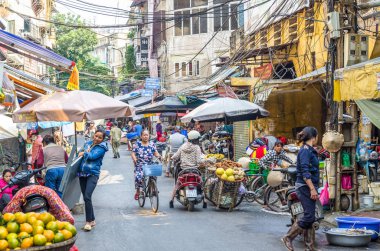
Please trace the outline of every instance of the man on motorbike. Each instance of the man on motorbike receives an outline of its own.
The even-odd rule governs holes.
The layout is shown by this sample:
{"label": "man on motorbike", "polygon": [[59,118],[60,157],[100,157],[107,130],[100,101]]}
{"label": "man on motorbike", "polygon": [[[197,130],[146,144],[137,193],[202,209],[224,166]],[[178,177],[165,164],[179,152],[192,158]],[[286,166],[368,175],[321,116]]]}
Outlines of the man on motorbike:
{"label": "man on motorbike", "polygon": [[271,149],[265,156],[260,159],[258,163],[260,168],[265,169],[272,166],[273,165],[280,165],[284,164],[282,162],[283,160],[293,165],[293,161],[287,156],[286,157],[286,153],[283,149],[283,145],[282,141],[277,140],[272,151]]}
{"label": "man on motorbike", "polygon": [[[200,163],[201,163],[201,157],[202,153],[199,144],[200,133],[197,131],[193,130],[188,133],[188,142],[184,143],[173,156],[171,160],[180,160],[180,168],[178,169],[194,168],[198,168]],[[169,203],[171,209],[174,207],[173,202],[175,196],[176,190],[176,186],[178,185],[175,185],[175,186],[172,193],[172,197]],[[175,170],[175,173],[177,174],[181,171],[179,170]],[[177,177],[177,175],[174,176]]]}
{"label": "man on motorbike", "polygon": [[172,135],[170,135],[168,142],[170,148],[169,155],[169,159],[166,172],[166,177],[169,177],[169,174],[170,168],[173,162],[171,159],[171,155],[172,157],[184,143],[187,142],[187,137],[179,133],[181,129],[180,126],[176,126]]}

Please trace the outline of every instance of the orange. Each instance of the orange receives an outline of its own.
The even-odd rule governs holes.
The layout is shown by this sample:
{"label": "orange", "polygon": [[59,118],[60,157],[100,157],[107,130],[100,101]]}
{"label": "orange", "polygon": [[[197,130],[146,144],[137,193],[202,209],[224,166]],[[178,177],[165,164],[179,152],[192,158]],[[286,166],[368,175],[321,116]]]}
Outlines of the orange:
{"label": "orange", "polygon": [[54,239],[54,243],[57,243],[62,242],[66,239],[64,239],[64,235],[60,232],[59,232],[55,234]]}
{"label": "orange", "polygon": [[8,242],[5,240],[0,240],[0,250],[2,251],[7,249],[8,247]]}
{"label": "orange", "polygon": [[30,234],[26,232],[20,232],[18,236],[19,239],[22,240],[26,238],[29,238],[30,236]]}
{"label": "orange", "polygon": [[33,230],[33,234],[34,236],[39,234],[42,235],[44,231],[44,228],[41,226],[34,226]]}
{"label": "orange", "polygon": [[58,222],[54,222],[53,221],[49,222],[46,226],[46,229],[53,231],[55,233],[58,231],[59,227],[57,223]]}
{"label": "orange", "polygon": [[27,223],[28,223],[33,226],[34,223],[36,223],[37,219],[35,216],[30,216],[29,218],[28,216]]}
{"label": "orange", "polygon": [[9,234],[8,234],[7,238],[6,238],[9,243],[9,240],[12,239],[16,238],[17,240],[18,236],[16,233],[11,233]]}
{"label": "orange", "polygon": [[59,231],[63,234],[65,240],[67,240],[73,237],[73,234],[69,231],[65,229]]}
{"label": "orange", "polygon": [[76,226],[71,225],[73,224],[67,223],[64,229],[65,229],[71,232],[74,237],[77,233],[77,231],[75,227]]}
{"label": "orange", "polygon": [[60,230],[64,229],[65,225],[66,227],[67,222],[57,221],[56,222],[58,226],[59,231]]}
{"label": "orange", "polygon": [[41,234],[38,234],[33,237],[33,242],[35,246],[44,246],[46,244],[47,240],[45,236]]}
{"label": "orange", "polygon": [[28,223],[24,223],[20,225],[20,232],[25,232],[29,233],[29,234],[33,232],[33,227]]}
{"label": "orange", "polygon": [[7,213],[3,215],[3,220],[4,218],[5,222],[11,222],[15,220],[15,215],[11,213]]}
{"label": "orange", "polygon": [[45,230],[43,234],[46,238],[48,242],[49,242],[53,241],[54,237],[54,232],[51,230]]}
{"label": "orange", "polygon": [[0,226],[0,239],[6,239],[7,235],[8,235],[8,231],[4,226]]}
{"label": "orange", "polygon": [[8,240],[8,245],[10,249],[14,249],[20,246],[20,243],[18,239],[17,238],[13,238],[13,239]]}
{"label": "orange", "polygon": [[31,238],[26,238],[22,240],[21,244],[21,248],[24,249],[25,249],[29,248],[33,246],[33,237],[29,237]]}
{"label": "orange", "polygon": [[44,221],[38,220],[33,224],[33,227],[40,226],[44,228],[45,226],[46,225],[42,222]]}
{"label": "orange", "polygon": [[38,220],[41,220],[45,225],[49,223],[49,222],[53,220],[53,216],[49,213],[47,212],[43,212],[45,213],[42,213],[38,216]]}
{"label": "orange", "polygon": [[9,233],[19,233],[20,227],[18,224],[19,223],[13,222],[8,222],[7,225],[7,229]]}
{"label": "orange", "polygon": [[16,212],[14,216],[15,216],[15,221],[19,224],[25,223],[27,220],[27,215],[21,212]]}

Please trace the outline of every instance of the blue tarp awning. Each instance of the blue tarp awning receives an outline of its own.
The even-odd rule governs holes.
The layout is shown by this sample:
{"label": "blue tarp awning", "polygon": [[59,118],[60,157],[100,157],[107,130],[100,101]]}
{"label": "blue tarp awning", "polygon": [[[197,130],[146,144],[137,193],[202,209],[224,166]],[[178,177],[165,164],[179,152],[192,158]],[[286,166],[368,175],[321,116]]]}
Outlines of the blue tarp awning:
{"label": "blue tarp awning", "polygon": [[71,72],[71,67],[76,63],[50,50],[30,41],[24,39],[18,36],[5,31],[0,29],[0,46],[19,54],[33,59],[62,70],[69,72]]}

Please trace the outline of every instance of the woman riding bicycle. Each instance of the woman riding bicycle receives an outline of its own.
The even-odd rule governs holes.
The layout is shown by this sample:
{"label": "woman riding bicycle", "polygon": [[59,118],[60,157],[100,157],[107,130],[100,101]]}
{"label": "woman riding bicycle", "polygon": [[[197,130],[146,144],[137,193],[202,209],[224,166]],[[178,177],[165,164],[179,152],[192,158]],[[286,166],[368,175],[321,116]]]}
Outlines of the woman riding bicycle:
{"label": "woman riding bicycle", "polygon": [[289,164],[293,164],[293,162],[287,155],[286,157],[286,153],[283,149],[283,142],[281,141],[276,141],[276,142],[272,151],[271,149],[265,156],[260,159],[258,163],[260,168],[263,169],[267,169],[274,165],[281,165],[283,160],[289,163]]}
{"label": "woman riding bicycle", "polygon": [[[200,163],[201,163],[201,157],[202,153],[199,144],[200,133],[197,131],[193,130],[188,133],[188,142],[184,143],[173,156],[171,160],[180,160],[180,168],[178,169],[194,168],[198,168]],[[173,202],[175,195],[176,190],[176,186],[175,186],[173,191],[171,200],[169,205],[172,209],[173,206]],[[178,177],[177,176],[180,171],[181,170],[175,170],[175,177]]]}
{"label": "woman riding bicycle", "polygon": [[140,191],[143,187],[144,174],[143,173],[143,165],[147,164],[151,164],[153,161],[153,157],[161,158],[160,154],[158,153],[155,145],[153,142],[149,142],[150,134],[148,130],[144,130],[141,135],[141,141],[137,141],[133,146],[132,154],[131,154],[135,167],[134,173],[135,177],[135,187],[136,191],[134,196],[135,200],[138,200]]}

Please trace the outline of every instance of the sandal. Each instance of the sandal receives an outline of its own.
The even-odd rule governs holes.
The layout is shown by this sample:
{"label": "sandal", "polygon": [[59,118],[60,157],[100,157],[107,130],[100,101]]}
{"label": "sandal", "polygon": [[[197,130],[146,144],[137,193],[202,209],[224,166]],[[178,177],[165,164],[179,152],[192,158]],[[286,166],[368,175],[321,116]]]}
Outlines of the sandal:
{"label": "sandal", "polygon": [[165,175],[165,177],[169,177],[170,176],[169,172],[166,172]]}
{"label": "sandal", "polygon": [[84,227],[83,226],[83,230],[89,232],[87,231],[91,231],[92,228],[90,223],[86,223]]}
{"label": "sandal", "polygon": [[96,222],[95,221],[91,221],[93,222],[90,222],[91,227],[94,228],[96,226]]}
{"label": "sandal", "polygon": [[137,200],[139,199],[139,192],[136,192],[134,196],[134,199]]}

